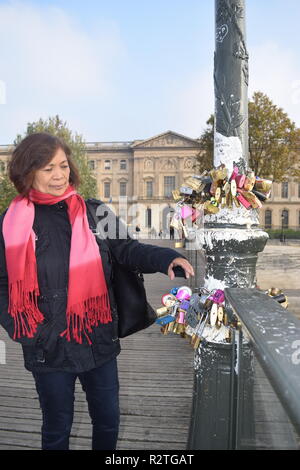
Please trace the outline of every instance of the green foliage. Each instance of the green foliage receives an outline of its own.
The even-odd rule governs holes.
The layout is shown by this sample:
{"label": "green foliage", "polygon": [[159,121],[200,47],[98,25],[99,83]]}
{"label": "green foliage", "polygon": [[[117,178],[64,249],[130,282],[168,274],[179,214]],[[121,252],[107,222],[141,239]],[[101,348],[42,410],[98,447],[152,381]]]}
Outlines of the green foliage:
{"label": "green foliage", "polygon": [[213,163],[214,141],[214,115],[211,115],[207,122],[206,121],[207,127],[200,138],[200,145],[201,149],[199,153],[196,158],[196,162],[194,167],[200,174],[205,170],[209,170],[213,168]]}
{"label": "green foliage", "polygon": [[271,100],[264,94],[260,92],[256,92],[253,96],[253,101],[249,101],[249,163],[255,174],[264,177],[271,177],[276,181],[281,181],[288,176],[297,176],[297,172],[296,165],[299,160],[299,151],[296,150],[300,143],[300,129],[296,128],[295,123],[291,121],[286,113],[280,108],[273,104]]}
{"label": "green foliage", "polygon": [[[283,234],[284,232],[285,239],[290,239],[299,240],[300,238],[300,230],[286,229],[284,229]],[[268,234],[270,239],[281,239],[282,235],[282,229],[264,229]]]}
{"label": "green foliage", "polygon": [[[272,179],[275,181],[282,181],[291,176],[295,176],[300,178],[299,164],[300,160],[300,129],[297,129],[294,122],[289,119],[287,114],[280,108],[273,104],[271,100],[264,94],[260,92],[255,92],[252,99],[249,103],[249,167],[259,176]],[[200,139],[201,150],[198,155],[195,167],[200,173],[205,169],[210,170],[213,166],[214,117],[212,114],[207,122],[208,126],[201,136]]]}
{"label": "green foliage", "polygon": [[14,186],[11,182],[6,174],[5,173],[2,175],[0,175],[0,215],[2,214],[4,210],[8,207],[12,199],[17,196],[17,192]]}

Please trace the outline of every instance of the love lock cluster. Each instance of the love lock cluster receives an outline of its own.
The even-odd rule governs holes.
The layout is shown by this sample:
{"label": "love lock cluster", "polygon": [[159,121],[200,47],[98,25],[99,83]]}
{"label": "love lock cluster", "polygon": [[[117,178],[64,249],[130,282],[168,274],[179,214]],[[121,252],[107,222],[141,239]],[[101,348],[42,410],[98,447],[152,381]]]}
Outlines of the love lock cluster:
{"label": "love lock cluster", "polygon": [[220,290],[215,290],[210,292],[204,288],[200,289],[200,294],[192,292],[190,288],[186,286],[172,288],[171,292],[162,296],[162,302],[163,306],[156,311],[158,317],[156,323],[160,325],[162,334],[175,333],[189,339],[194,349],[198,348],[202,339],[213,341],[231,342],[230,328],[231,326],[228,321],[228,316],[225,310],[224,304],[225,300],[224,291]]}
{"label": "love lock cluster", "polygon": [[[235,314],[230,314],[226,311],[224,291],[220,289],[209,291],[203,287],[199,289],[199,293],[193,293],[189,286],[173,287],[170,292],[163,295],[161,300],[163,307],[156,309],[157,318],[156,323],[161,326],[161,332],[165,335],[171,332],[180,335],[185,338],[189,339],[191,344],[194,349],[198,349],[202,340],[227,343],[231,343],[232,329],[238,327],[239,321]],[[274,287],[264,292],[286,308],[288,305],[288,300],[281,290]]]}
{"label": "love lock cluster", "polygon": [[196,175],[189,177],[186,181],[184,186],[172,191],[173,197],[177,204],[175,213],[170,223],[171,226],[178,230],[182,230],[186,238],[187,237],[185,220],[191,217],[192,223],[196,221],[201,214],[201,210],[206,214],[214,214],[223,208],[243,207],[247,209],[262,207],[262,203],[270,197],[272,181],[255,176],[254,172],[250,170],[245,174],[239,174],[239,167],[234,167],[230,176],[227,168],[223,164],[216,168],[210,171],[205,171],[200,175]]}

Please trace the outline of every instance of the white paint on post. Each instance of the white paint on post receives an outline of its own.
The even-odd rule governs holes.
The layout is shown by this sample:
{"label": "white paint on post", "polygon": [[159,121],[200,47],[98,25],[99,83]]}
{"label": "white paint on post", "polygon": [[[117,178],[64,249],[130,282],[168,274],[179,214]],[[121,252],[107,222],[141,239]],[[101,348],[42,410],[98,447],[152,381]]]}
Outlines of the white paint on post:
{"label": "white paint on post", "polygon": [[233,170],[234,162],[239,162],[243,157],[242,145],[239,137],[231,136],[232,137],[227,137],[215,131],[214,136],[214,166],[217,167],[223,163],[229,171],[229,177]]}

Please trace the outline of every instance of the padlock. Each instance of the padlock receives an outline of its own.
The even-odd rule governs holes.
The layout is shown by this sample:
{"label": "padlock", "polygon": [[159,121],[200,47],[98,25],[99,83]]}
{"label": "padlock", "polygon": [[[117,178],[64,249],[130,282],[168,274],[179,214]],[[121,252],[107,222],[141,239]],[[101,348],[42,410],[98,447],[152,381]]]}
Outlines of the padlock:
{"label": "padlock", "polygon": [[272,182],[273,181],[264,179],[257,177],[256,178],[254,188],[256,190],[263,193],[269,193],[272,187]]}
{"label": "padlock", "polygon": [[168,324],[164,326],[162,326],[160,330],[162,334],[167,335],[169,332],[168,328],[169,326]]}
{"label": "padlock", "polygon": [[238,175],[236,178],[237,189],[238,188],[243,188],[245,182],[246,176],[244,175]]}
{"label": "padlock", "polygon": [[165,305],[164,307],[158,308],[156,311],[157,316],[160,317],[165,316],[169,311],[169,310]]}
{"label": "padlock", "polygon": [[251,204],[246,200],[240,192],[238,192],[238,196],[237,194],[236,198],[240,203],[241,204],[247,209],[250,209],[251,208]]}
{"label": "padlock", "polygon": [[191,216],[193,212],[192,207],[185,205],[181,207],[181,215],[182,219],[185,219]]}
{"label": "padlock", "polygon": [[188,195],[192,195],[193,191],[193,189],[189,187],[185,186],[181,186],[180,189],[180,193],[183,194]]}
{"label": "padlock", "polygon": [[262,203],[261,202],[251,191],[239,190],[239,193],[250,203],[253,208],[258,208],[262,207]]}
{"label": "padlock", "polygon": [[155,322],[156,323],[162,326],[166,326],[165,325],[174,321],[174,317],[171,315],[166,315],[156,319]]}
{"label": "padlock", "polygon": [[179,309],[184,311],[186,312],[189,308],[190,302],[187,300],[183,300],[180,304]]}
{"label": "padlock", "polygon": [[219,322],[222,323],[224,315],[224,310],[223,306],[219,305],[218,308],[217,313],[217,317]]}
{"label": "padlock", "polygon": [[178,241],[176,242],[175,243],[175,248],[183,248],[184,246],[184,242],[182,241]]}
{"label": "padlock", "polygon": [[233,197],[233,203],[234,203],[236,207],[240,207],[240,203],[237,198],[238,197]]}
{"label": "padlock", "polygon": [[162,304],[166,307],[170,307],[174,306],[176,302],[176,298],[175,295],[171,294],[166,294],[164,295],[163,295],[161,300]]}
{"label": "padlock", "polygon": [[182,227],[181,214],[180,214],[176,212],[173,216],[170,222],[170,226],[177,230],[180,230]]}
{"label": "padlock", "polygon": [[210,324],[211,326],[215,326],[217,319],[218,308],[218,304],[214,302],[211,308],[210,315]]}
{"label": "padlock", "polygon": [[210,187],[210,191],[209,191],[211,195],[215,195],[215,193],[218,187],[218,181],[213,181]]}
{"label": "padlock", "polygon": [[204,211],[206,211],[208,213],[214,214],[219,212],[219,207],[215,206],[210,203],[210,201],[205,201],[204,206]]}
{"label": "padlock", "polygon": [[208,299],[213,301],[215,303],[220,304],[224,302],[225,300],[225,295],[223,290],[219,289],[217,289],[213,294],[208,297]]}
{"label": "padlock", "polygon": [[172,195],[174,200],[177,201],[181,200],[182,199],[182,195],[181,195],[179,190],[177,188],[176,190],[172,190]]}
{"label": "padlock", "polygon": [[193,190],[197,192],[200,191],[201,186],[203,186],[203,185],[202,181],[193,177],[189,177],[185,182],[187,186],[192,188]]}
{"label": "padlock", "polygon": [[231,184],[228,182],[226,182],[223,186],[223,191],[225,192],[225,196],[230,193],[231,189]]}
{"label": "padlock", "polygon": [[232,197],[235,197],[237,193],[237,185],[235,180],[232,180],[230,184],[231,188],[231,193]]}
{"label": "padlock", "polygon": [[198,315],[195,310],[191,304],[187,312],[186,313],[185,318],[186,322],[191,328],[195,328],[197,325],[199,321]]}
{"label": "padlock", "polygon": [[235,180],[238,175],[239,170],[238,167],[235,166],[233,169],[232,173],[229,179],[230,182],[234,180]]}
{"label": "padlock", "polygon": [[214,196],[216,201],[219,202],[221,198],[221,188],[219,187],[218,186],[215,192],[215,195]]}
{"label": "padlock", "polygon": [[177,299],[182,301],[183,300],[189,300],[192,294],[192,290],[187,286],[181,286],[178,290],[176,296]]}
{"label": "padlock", "polygon": [[252,193],[255,194],[255,195],[259,200],[263,202],[267,200],[269,196],[267,195],[269,194],[264,194],[260,192],[255,190],[256,189],[252,189]]}

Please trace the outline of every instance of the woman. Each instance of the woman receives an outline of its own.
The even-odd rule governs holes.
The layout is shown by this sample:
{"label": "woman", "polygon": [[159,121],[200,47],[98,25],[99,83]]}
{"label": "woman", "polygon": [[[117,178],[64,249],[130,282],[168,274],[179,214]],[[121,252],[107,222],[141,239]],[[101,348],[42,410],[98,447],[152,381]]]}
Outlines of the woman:
{"label": "woman", "polygon": [[[108,245],[96,239],[89,227],[85,202],[75,189],[79,187],[79,175],[72,159],[69,147],[60,139],[45,133],[36,133],[27,137],[15,148],[9,166],[9,175],[19,194],[0,218],[0,323],[6,330],[11,338],[22,345],[26,370],[32,371],[43,415],[42,440],[42,449],[68,449],[73,416],[75,382],[78,377],[85,392],[93,427],[92,449],[116,449],[119,421],[118,380],[116,357],[121,350],[117,333],[117,312],[111,284],[112,267]],[[145,273],[162,272],[174,279],[173,267],[177,266],[184,269],[186,277],[194,274],[192,266],[174,250],[142,244],[126,237],[109,240],[110,247],[118,261],[129,269],[138,269]]]}

